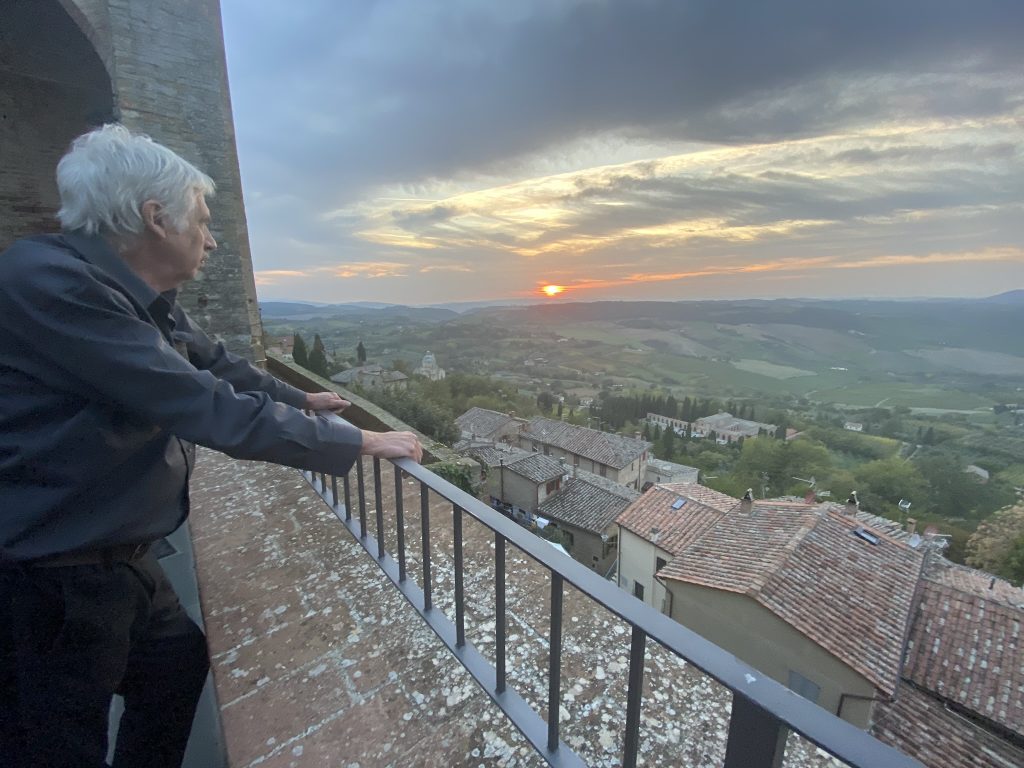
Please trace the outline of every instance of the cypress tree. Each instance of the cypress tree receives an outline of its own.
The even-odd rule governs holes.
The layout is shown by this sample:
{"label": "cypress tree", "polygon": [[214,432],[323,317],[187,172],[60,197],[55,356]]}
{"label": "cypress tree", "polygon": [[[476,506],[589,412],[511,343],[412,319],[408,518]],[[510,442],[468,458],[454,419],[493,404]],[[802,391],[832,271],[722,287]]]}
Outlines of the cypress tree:
{"label": "cypress tree", "polygon": [[319,335],[316,333],[312,350],[308,357],[308,363],[306,367],[315,374],[327,378],[329,373],[328,368],[325,347]]}
{"label": "cypress tree", "polygon": [[300,334],[296,332],[293,336],[293,350],[292,354],[294,362],[298,365],[304,368],[308,368],[309,363],[309,359],[307,347]]}

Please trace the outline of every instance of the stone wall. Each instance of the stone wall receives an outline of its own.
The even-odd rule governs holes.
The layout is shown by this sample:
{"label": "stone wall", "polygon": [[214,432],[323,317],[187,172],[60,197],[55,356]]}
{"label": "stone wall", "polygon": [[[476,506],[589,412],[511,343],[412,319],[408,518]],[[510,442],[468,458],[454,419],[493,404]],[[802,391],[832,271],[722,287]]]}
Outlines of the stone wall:
{"label": "stone wall", "polygon": [[11,0],[0,4],[0,186],[0,250],[22,236],[55,230],[58,203],[54,167],[72,139],[92,126],[111,118],[113,105],[110,81],[99,57],[73,20],[54,2],[31,0]]}
{"label": "stone wall", "polygon": [[73,136],[114,118],[168,146],[210,174],[219,190],[210,203],[218,247],[197,279],[183,290],[181,301],[201,325],[235,352],[262,362],[264,355],[235,143],[218,0],[5,0],[0,11],[0,157],[4,170],[0,184],[0,246],[26,233],[55,230],[56,193],[53,178],[54,165]]}

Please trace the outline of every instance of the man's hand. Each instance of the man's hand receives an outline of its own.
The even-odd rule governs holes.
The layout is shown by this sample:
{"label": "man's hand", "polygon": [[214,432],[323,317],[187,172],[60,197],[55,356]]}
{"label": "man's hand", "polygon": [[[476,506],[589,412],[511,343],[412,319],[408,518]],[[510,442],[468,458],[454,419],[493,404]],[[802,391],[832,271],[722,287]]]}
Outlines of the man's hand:
{"label": "man's hand", "polygon": [[362,430],[363,442],[361,454],[388,459],[409,457],[418,463],[422,462],[422,447],[418,438],[414,433],[408,431],[394,432],[375,432]]}
{"label": "man's hand", "polygon": [[315,411],[327,411],[340,412],[352,403],[344,399],[334,392],[307,393],[305,406],[308,410]]}

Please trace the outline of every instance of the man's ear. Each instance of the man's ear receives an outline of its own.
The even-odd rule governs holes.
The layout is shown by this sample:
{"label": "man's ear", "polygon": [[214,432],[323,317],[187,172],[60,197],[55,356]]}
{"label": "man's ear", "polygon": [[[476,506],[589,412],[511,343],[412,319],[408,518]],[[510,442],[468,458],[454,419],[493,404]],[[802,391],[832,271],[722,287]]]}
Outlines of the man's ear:
{"label": "man's ear", "polygon": [[163,206],[155,200],[147,200],[142,204],[141,213],[146,231],[154,235],[161,240],[166,239],[168,232],[163,217]]}

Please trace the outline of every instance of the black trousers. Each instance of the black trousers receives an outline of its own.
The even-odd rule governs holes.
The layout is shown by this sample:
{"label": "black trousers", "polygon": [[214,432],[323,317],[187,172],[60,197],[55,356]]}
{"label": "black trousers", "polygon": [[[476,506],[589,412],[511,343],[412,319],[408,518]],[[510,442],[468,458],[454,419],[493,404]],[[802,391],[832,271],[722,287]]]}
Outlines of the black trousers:
{"label": "black trousers", "polygon": [[153,554],[134,562],[45,568],[0,567],[0,763],[6,768],[98,768],[106,765],[108,713],[113,694],[123,694],[125,702],[114,753],[114,768],[177,768],[181,764],[196,705],[209,667],[205,638],[194,622],[186,615]]}

